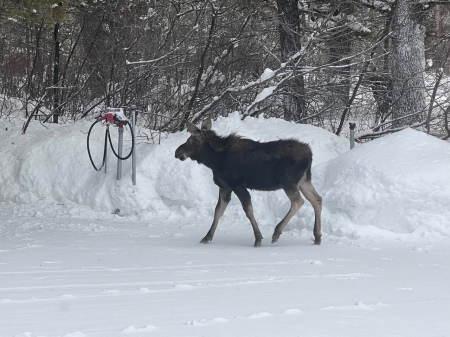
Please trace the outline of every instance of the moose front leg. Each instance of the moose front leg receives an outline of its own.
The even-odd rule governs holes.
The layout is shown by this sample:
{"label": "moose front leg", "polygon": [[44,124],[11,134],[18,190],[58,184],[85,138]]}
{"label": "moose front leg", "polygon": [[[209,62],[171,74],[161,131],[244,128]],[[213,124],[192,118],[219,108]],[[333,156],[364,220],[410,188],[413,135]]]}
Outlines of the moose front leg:
{"label": "moose front leg", "polygon": [[231,199],[231,190],[223,188],[220,188],[219,195],[219,197],[215,210],[213,222],[210,229],[206,235],[200,242],[205,244],[211,241],[212,241],[213,237],[219,221],[223,214],[227,206]]}
{"label": "moose front leg", "polygon": [[255,217],[254,217],[250,194],[246,188],[238,186],[233,189],[234,192],[238,197],[246,214],[247,217],[250,221],[254,232],[255,240],[254,247],[260,247],[263,237],[257,224]]}

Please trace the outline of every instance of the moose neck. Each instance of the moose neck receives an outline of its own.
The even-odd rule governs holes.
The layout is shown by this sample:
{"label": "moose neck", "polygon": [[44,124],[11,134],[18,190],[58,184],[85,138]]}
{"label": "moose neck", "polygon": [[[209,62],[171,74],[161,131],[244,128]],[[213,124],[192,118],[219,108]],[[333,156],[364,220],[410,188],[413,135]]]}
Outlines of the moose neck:
{"label": "moose neck", "polygon": [[212,170],[214,171],[219,166],[220,158],[220,153],[217,153],[209,144],[205,143],[202,150],[197,157],[192,159],[194,159],[198,162],[206,166]]}
{"label": "moose neck", "polygon": [[223,157],[223,152],[226,152],[227,139],[216,135],[214,131],[207,131],[203,134],[204,136],[204,142],[201,150],[199,154],[194,159],[208,167],[213,171],[218,168]]}

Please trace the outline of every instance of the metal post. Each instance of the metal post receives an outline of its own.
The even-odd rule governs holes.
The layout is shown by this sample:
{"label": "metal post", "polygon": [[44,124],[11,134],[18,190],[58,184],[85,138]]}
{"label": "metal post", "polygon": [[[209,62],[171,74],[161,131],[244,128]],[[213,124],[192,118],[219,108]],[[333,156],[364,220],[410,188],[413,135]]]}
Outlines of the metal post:
{"label": "metal post", "polygon": [[[106,149],[104,156],[104,172],[106,175],[107,171],[107,152],[108,152]],[[107,130],[109,133],[109,126],[107,123]],[[107,146],[107,144],[104,145]],[[106,139],[105,141],[107,141]]]}
{"label": "metal post", "polygon": [[356,127],[356,122],[349,122],[350,130],[350,149],[353,149],[355,144],[355,131],[354,131]]}
{"label": "metal post", "polygon": [[[119,126],[118,130],[119,134],[118,143],[118,153],[119,157],[122,157],[123,138],[124,129],[123,126]],[[121,180],[122,172],[122,160],[120,159],[118,159],[117,168],[117,180]]]}
{"label": "metal post", "polygon": [[107,152],[106,150],[105,157],[104,168],[104,172],[106,175],[107,171]]}
{"label": "metal post", "polygon": [[136,156],[135,152],[136,146],[135,140],[136,130],[136,112],[137,108],[136,105],[131,105],[130,110],[131,108],[132,120],[132,125],[133,135],[134,139],[133,140],[134,144],[132,152],[132,179],[133,185],[136,185]]}

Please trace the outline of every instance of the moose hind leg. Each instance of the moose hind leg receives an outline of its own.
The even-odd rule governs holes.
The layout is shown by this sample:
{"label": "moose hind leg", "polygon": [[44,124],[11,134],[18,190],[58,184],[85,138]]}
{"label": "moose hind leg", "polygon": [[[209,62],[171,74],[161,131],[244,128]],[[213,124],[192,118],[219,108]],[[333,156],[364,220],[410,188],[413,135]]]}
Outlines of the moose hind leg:
{"label": "moose hind leg", "polygon": [[288,212],[285,216],[275,228],[274,232],[272,236],[272,243],[277,242],[284,229],[287,224],[296,213],[301,207],[304,203],[303,199],[298,188],[296,187],[292,187],[288,189],[285,188],[284,190],[291,202],[291,206]]}
{"label": "moose hind leg", "polygon": [[250,193],[249,193],[247,189],[243,187],[237,187],[233,190],[238,197],[241,203],[247,217],[250,221],[252,226],[255,238],[255,242],[254,247],[260,247],[263,238],[254,216]]}
{"label": "moose hind leg", "polygon": [[304,176],[301,180],[299,184],[299,188],[305,197],[311,204],[314,210],[315,217],[314,228],[314,234],[315,240],[313,244],[320,245],[321,241],[321,220],[322,202],[322,198],[317,192],[312,184],[311,180]]}
{"label": "moose hind leg", "polygon": [[219,197],[215,210],[213,222],[210,229],[206,235],[200,242],[201,243],[207,243],[211,241],[212,241],[213,237],[219,221],[222,216],[223,215],[226,208],[231,199],[231,190],[223,188],[220,188],[219,195]]}

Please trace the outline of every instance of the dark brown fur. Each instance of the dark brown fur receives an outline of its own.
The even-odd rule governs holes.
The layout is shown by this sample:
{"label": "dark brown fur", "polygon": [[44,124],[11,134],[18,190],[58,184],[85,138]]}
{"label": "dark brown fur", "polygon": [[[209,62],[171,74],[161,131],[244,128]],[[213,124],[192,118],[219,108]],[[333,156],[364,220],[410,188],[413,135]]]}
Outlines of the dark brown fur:
{"label": "dark brown fur", "polygon": [[207,166],[212,170],[215,184],[219,186],[219,199],[215,211],[213,223],[208,233],[200,242],[205,243],[211,241],[217,226],[218,222],[230,200],[232,191],[236,194],[242,203],[243,208],[253,227],[256,247],[261,245],[262,236],[253,214],[250,194],[247,189],[270,191],[281,189],[285,191],[291,202],[291,209],[276,227],[272,239],[272,243],[277,241],[287,223],[304,203],[300,190],[313,206],[315,213],[315,223],[314,228],[315,244],[321,244],[321,208],[322,200],[315,190],[311,182],[312,151],[308,145],[293,139],[289,139],[267,142],[259,142],[240,137],[234,134],[224,137],[218,136],[211,128],[211,120],[207,119],[202,125],[201,130],[188,121],[188,130],[191,134],[188,140],[177,148],[174,156],[182,161],[189,158]]}

